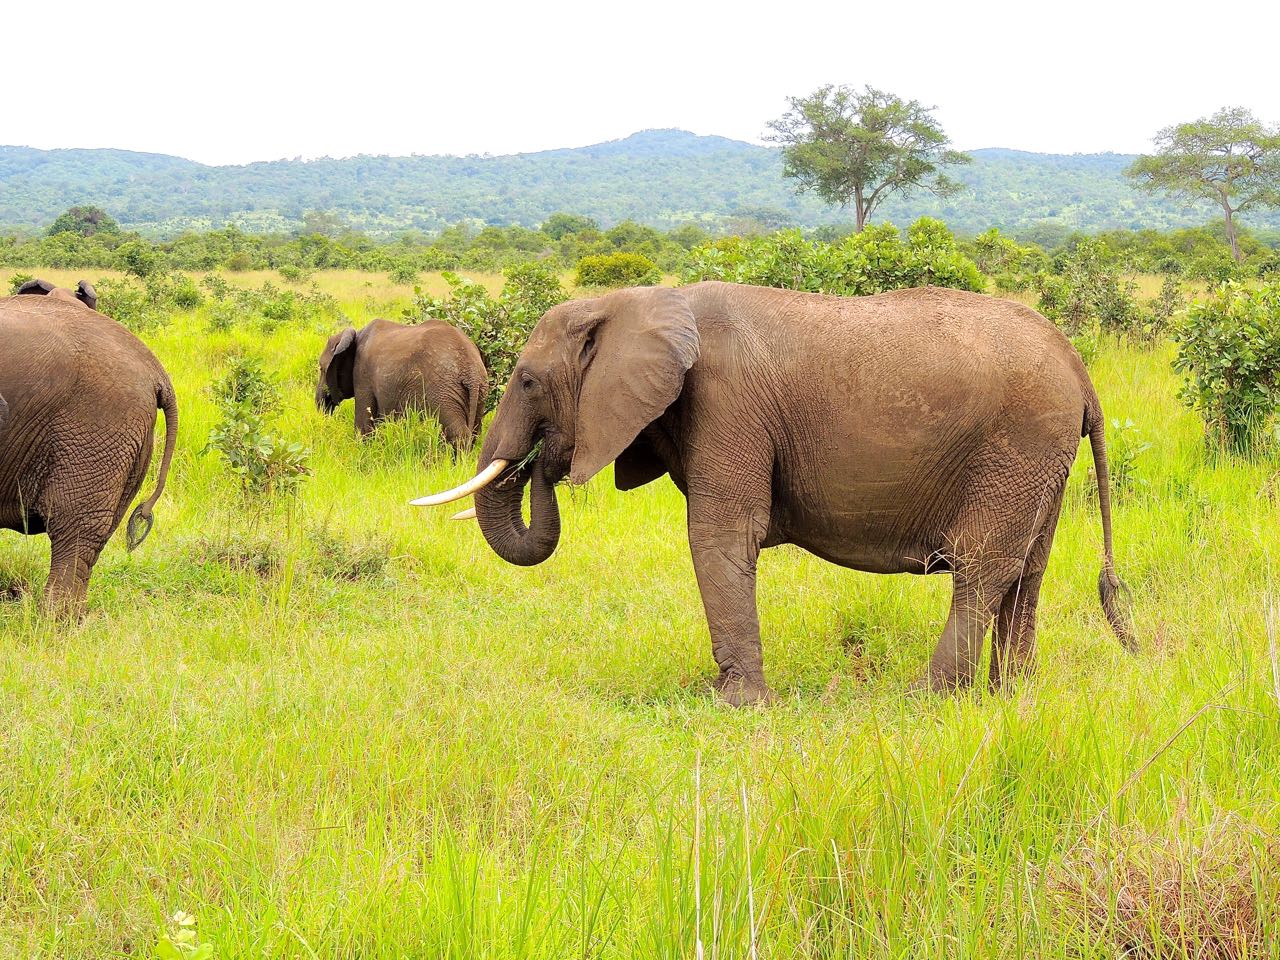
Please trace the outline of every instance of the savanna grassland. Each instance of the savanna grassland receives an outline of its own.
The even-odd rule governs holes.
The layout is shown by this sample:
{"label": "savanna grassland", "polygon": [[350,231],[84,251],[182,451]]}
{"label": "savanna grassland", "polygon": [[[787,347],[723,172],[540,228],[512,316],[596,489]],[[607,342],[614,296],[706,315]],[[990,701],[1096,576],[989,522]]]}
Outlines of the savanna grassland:
{"label": "savanna grassland", "polygon": [[[785,546],[763,554],[759,594],[767,671],[780,702],[766,709],[727,710],[707,687],[714,664],[683,530],[684,500],[667,479],[623,495],[606,475],[561,496],[565,533],[552,560],[526,571],[502,563],[474,526],[406,502],[469,477],[473,458],[452,459],[425,423],[391,424],[364,442],[354,435],[349,403],[328,419],[312,406],[316,358],[331,327],[209,330],[201,307],[144,336],[174,378],[182,414],[178,457],[150,539],[131,555],[117,535],[96,567],[87,620],[73,628],[40,619],[35,601],[47,569],[47,539],[0,536],[0,955],[66,957],[190,956],[200,943],[215,957],[897,957],[1277,957],[1280,946],[1280,670],[1267,623],[1280,555],[1277,463],[1209,456],[1199,420],[1179,402],[1171,350],[1105,340],[1091,369],[1113,430],[1118,570],[1129,586],[1142,652],[1129,657],[1108,631],[1096,594],[1102,540],[1086,445],[1076,463],[1040,605],[1039,674],[1011,693],[908,699],[904,688],[923,669],[946,614],[949,580],[851,573]],[[246,502],[206,444],[217,415],[208,389],[229,356],[253,351],[284,387],[281,432],[311,448],[311,475],[291,503]],[[355,272],[316,275],[353,321],[398,313],[410,290]]]}

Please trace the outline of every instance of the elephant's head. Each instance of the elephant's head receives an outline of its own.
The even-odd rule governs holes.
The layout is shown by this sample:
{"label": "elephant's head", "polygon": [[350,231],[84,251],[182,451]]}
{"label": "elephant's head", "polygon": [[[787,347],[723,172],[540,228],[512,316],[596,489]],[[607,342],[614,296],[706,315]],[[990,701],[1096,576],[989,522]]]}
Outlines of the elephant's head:
{"label": "elephant's head", "polygon": [[354,396],[354,366],[357,347],[357,333],[352,326],[329,338],[319,360],[319,374],[315,395],[315,402],[318,409],[325,413],[332,413],[341,402]]}
{"label": "elephant's head", "polygon": [[58,287],[48,281],[37,279],[25,281],[16,291],[16,295],[37,295],[70,302],[79,302],[90,308],[96,310],[97,304],[97,296],[93,286],[84,280],[79,281],[75,292]]}
{"label": "elephant's head", "polygon": [[[686,373],[698,358],[699,340],[694,317],[682,292],[665,288],[636,288],[617,291],[596,299],[573,301],[553,308],[539,321],[517,363],[480,452],[477,477],[460,488],[416,502],[441,503],[475,492],[476,516],[487,542],[505,560],[520,565],[534,565],[550,557],[559,539],[559,517],[553,485],[567,477],[574,484],[584,483],[628,448],[646,426],[661,416],[680,394]],[[523,489],[531,484],[529,525],[522,517]]]}

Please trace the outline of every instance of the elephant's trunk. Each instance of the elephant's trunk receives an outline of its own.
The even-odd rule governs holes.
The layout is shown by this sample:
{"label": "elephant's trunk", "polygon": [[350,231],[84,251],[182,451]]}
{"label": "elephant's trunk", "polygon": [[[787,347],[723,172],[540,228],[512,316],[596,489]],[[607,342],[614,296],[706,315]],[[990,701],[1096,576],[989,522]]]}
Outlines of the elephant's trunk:
{"label": "elephant's trunk", "polygon": [[[555,551],[560,533],[560,520],[554,485],[545,478],[540,461],[536,459],[530,466],[499,482],[491,484],[475,494],[476,516],[483,534],[492,549],[507,562],[522,566],[533,566],[545,561]],[[530,484],[530,522],[526,525],[521,511],[525,484]]]}

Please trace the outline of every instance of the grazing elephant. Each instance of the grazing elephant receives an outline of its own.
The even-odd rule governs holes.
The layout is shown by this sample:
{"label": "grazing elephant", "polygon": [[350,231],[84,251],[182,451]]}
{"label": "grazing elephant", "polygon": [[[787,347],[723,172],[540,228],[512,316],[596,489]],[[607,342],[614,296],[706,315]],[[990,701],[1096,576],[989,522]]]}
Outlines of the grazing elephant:
{"label": "grazing elephant", "polygon": [[[714,685],[734,705],[771,698],[764,676],[755,596],[757,557],[762,548],[789,542],[847,568],[879,573],[951,573],[954,591],[947,623],[920,686],[944,691],[971,683],[988,626],[995,623],[990,679],[994,686],[1032,667],[1038,597],[1069,473],[1082,436],[1089,436],[1096,468],[1105,557],[1099,587],[1103,610],[1118,637],[1133,645],[1114,568],[1103,412],[1086,370],[1069,341],[1045,318],[1021,304],[943,288],[908,289],[860,298],[843,298],[708,281],[681,289],[629,289],[557,306],[541,318],[522,353],[480,452],[478,477],[456,489],[415,503],[445,502],[473,492],[480,529],[495,553],[514,564],[536,565],[554,552],[561,529],[553,483],[584,483],[612,460],[618,489],[633,489],[668,473],[687,498],[688,537],[720,675]],[[531,485],[529,524],[521,516],[524,486]]]}
{"label": "grazing elephant", "polygon": [[366,436],[380,420],[413,409],[423,410],[439,420],[446,440],[455,448],[472,445],[479,431],[489,382],[478,349],[460,330],[442,321],[430,320],[418,325],[408,326],[377,318],[358,331],[351,327],[329,338],[320,359],[315,401],[321,412],[332,413],[343,400],[355,397],[355,429]]}
{"label": "grazing elephant", "polygon": [[134,510],[126,527],[129,550],[141,544],[153,524],[152,511],[165,486],[177,436],[177,406],[169,376],[149,349],[124,327],[93,309],[93,289],[82,281],[76,294],[38,281],[21,288],[27,292],[0,299],[0,528],[27,534],[48,533],[51,543],[51,564],[43,601],[49,612],[83,614],[88,582],[97,558],[139,490],[151,460],[157,408],[165,413],[165,447],[154,493]]}

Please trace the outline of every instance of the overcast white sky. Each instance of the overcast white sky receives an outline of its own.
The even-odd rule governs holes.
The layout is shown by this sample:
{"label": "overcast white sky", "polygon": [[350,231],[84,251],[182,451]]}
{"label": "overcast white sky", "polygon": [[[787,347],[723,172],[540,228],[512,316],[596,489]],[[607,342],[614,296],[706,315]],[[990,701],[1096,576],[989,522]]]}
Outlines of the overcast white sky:
{"label": "overcast white sky", "polygon": [[768,120],[783,113],[786,96],[804,94],[824,83],[869,84],[937,106],[938,117],[959,148],[1002,146],[1050,152],[1143,151],[1159,127],[1239,103],[1272,123],[1280,120],[1280,1],[1201,4],[1105,2],[915,3],[782,0],[769,4],[655,0],[576,2],[327,3],[219,2],[15,2],[8,9],[4,62],[8,95],[0,118],[0,143],[43,147],[114,147],[174,154],[209,163],[367,153],[509,153],[594,143],[653,127],[677,127],[759,142]]}

